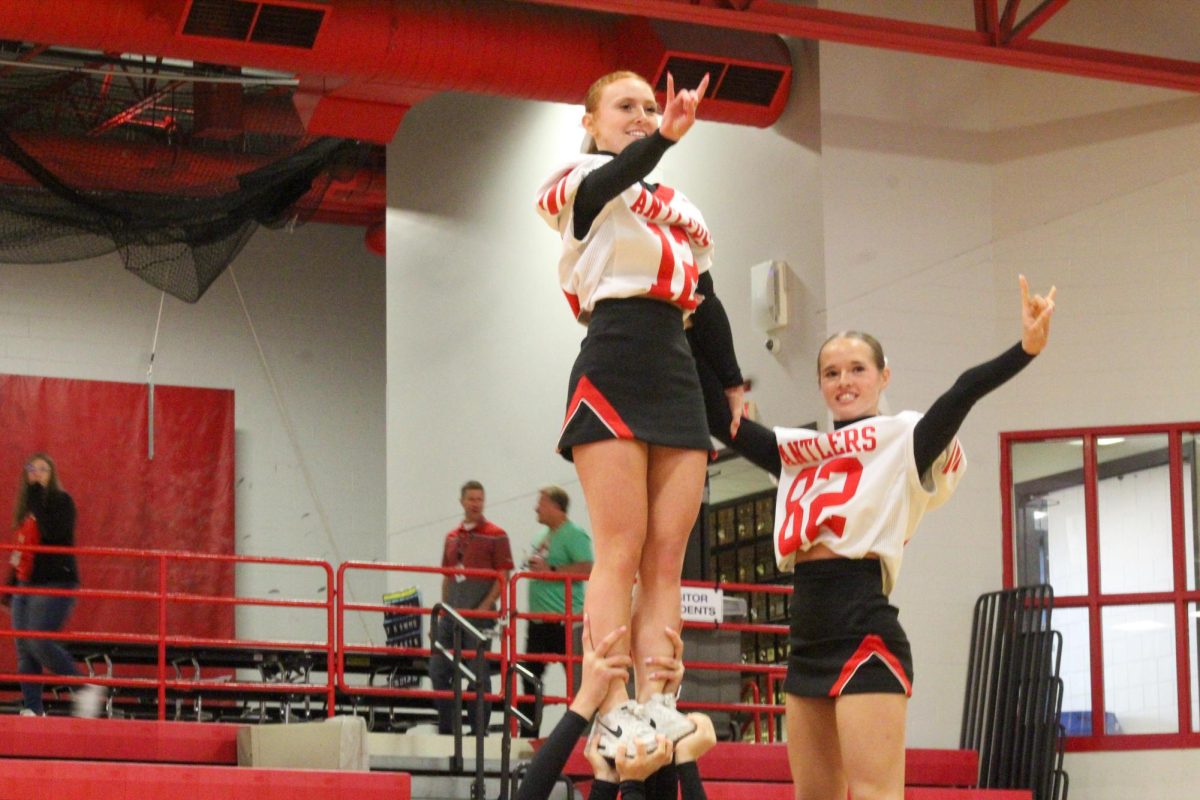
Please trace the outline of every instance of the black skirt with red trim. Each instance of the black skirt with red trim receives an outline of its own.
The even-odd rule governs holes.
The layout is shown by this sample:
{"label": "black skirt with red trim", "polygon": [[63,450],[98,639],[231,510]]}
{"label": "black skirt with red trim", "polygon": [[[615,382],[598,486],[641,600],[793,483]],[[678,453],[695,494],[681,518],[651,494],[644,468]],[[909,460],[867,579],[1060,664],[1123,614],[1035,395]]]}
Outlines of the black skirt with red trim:
{"label": "black skirt with red trim", "polygon": [[806,697],[836,697],[847,694],[888,693],[911,695],[913,676],[912,656],[908,640],[898,620],[898,611],[883,593],[880,561],[873,559],[838,559],[801,562],[795,566],[793,596],[791,600],[788,669],[784,687],[788,694]]}
{"label": "black skirt with red trim", "polygon": [[568,460],[572,460],[572,446],[613,438],[633,439],[651,444],[690,449],[709,450],[710,444],[702,392],[695,364],[684,330],[682,312],[673,304],[645,298],[599,300],[594,309],[570,378],[567,407],[557,450]]}

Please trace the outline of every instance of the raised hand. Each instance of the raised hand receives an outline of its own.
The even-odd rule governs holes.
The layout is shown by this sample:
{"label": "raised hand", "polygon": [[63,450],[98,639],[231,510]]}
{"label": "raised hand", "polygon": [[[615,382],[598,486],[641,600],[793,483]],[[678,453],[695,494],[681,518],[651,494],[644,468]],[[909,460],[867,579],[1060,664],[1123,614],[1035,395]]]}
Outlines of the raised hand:
{"label": "raised hand", "polygon": [[709,84],[710,76],[706,73],[696,90],[682,90],[676,95],[672,73],[668,73],[666,102],[663,108],[659,131],[661,135],[674,141],[681,139],[694,124],[698,105],[703,98]]}
{"label": "raised hand", "polygon": [[583,622],[583,655],[581,685],[570,706],[571,710],[586,719],[590,719],[606,696],[614,680],[623,684],[628,681],[632,658],[627,654],[609,654],[613,647],[627,632],[627,626],[622,626],[612,631],[593,647],[589,616],[585,614]]}
{"label": "raised hand", "polygon": [[1024,275],[1019,275],[1021,293],[1022,313],[1022,348],[1028,355],[1037,355],[1047,345],[1050,329],[1050,323],[1055,307],[1056,287],[1052,286],[1046,296],[1030,294],[1027,281]]}

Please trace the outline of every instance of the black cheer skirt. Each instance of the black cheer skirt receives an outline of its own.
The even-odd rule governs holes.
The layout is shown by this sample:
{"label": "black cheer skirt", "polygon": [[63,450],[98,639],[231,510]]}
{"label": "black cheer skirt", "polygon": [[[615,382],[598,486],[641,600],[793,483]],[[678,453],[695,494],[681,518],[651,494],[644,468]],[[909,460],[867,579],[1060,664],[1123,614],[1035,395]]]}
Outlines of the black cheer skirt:
{"label": "black cheer skirt", "polygon": [[568,460],[572,460],[572,446],[613,438],[631,439],[662,446],[706,450],[710,448],[704,403],[696,367],[684,330],[681,310],[672,304],[645,298],[599,300],[591,316],[588,329],[570,375],[568,402],[557,450]]}
{"label": "black cheer skirt", "polygon": [[913,668],[909,642],[898,620],[898,610],[890,605],[882,590],[881,564],[878,560],[827,559],[796,563],[794,577],[794,593],[791,601],[788,669],[784,687],[787,693],[807,697],[837,697],[845,694],[888,693],[911,695]]}

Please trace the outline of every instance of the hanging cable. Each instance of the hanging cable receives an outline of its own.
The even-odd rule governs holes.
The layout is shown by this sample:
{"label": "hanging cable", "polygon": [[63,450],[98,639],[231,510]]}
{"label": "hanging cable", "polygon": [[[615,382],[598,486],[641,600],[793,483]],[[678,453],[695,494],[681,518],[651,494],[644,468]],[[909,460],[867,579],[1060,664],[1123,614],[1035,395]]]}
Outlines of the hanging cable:
{"label": "hanging cable", "polygon": [[[326,511],[318,495],[313,477],[303,454],[299,441],[268,361],[265,354],[236,276],[232,263],[227,270],[231,278],[269,386],[287,436],[296,456],[301,472],[320,521],[324,535],[332,553],[334,562],[340,564],[343,560],[339,547],[333,535]],[[363,615],[360,611],[356,616],[370,644],[376,645],[375,637],[363,619]],[[352,594],[348,588],[348,594]]]}
{"label": "hanging cable", "polygon": [[147,399],[148,405],[147,435],[148,455],[148,460],[153,460],[155,451],[154,433],[155,425],[155,396],[153,374],[154,365],[165,300],[165,291],[160,294],[160,301],[146,375],[148,390]]}

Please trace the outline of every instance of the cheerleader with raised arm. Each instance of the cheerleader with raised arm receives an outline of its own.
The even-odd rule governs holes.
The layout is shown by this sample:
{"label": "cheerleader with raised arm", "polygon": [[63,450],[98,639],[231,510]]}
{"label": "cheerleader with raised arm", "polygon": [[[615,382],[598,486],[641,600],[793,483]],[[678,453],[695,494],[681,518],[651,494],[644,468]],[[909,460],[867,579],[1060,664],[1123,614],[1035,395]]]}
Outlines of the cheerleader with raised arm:
{"label": "cheerleader with raised arm", "polygon": [[719,378],[697,353],[713,433],[757,465],[779,477],[774,529],[775,553],[781,571],[794,571],[794,591],[790,611],[790,651],[786,681],[787,747],[798,800],[844,800],[848,793],[857,800],[904,797],[905,709],[912,690],[913,670],[909,643],[888,598],[898,576],[905,547],[925,512],[945,502],[954,490],[967,464],[956,434],[973,404],[1022,370],[1046,345],[1055,304],[1053,287],[1045,297],[1029,294],[1026,279],[1020,276],[1022,340],[996,358],[968,370],[924,413],[879,414],[880,396],[892,376],[880,343],[865,333],[846,331],[830,337],[818,351],[818,385],[835,422],[833,431],[765,427],[746,419],[731,438]]}
{"label": "cheerleader with raised arm", "polygon": [[638,743],[653,751],[658,733],[675,740],[694,730],[694,724],[675,709],[675,698],[644,670],[645,659],[673,652],[665,630],[679,628],[681,571],[686,542],[699,510],[710,444],[700,383],[684,329],[686,319],[693,326],[692,336],[717,376],[729,413],[728,434],[736,431],[742,408],[742,378],[733,349],[728,320],[711,287],[712,238],[701,213],[679,190],[645,181],[660,159],[690,131],[708,84],[707,75],[696,89],[676,92],[669,76],[661,115],[653,88],[634,72],[616,72],[599,79],[587,93],[583,124],[595,147],[551,173],[534,201],[540,215],[562,237],[559,283],[577,319],[589,327],[570,377],[559,451],[575,463],[591,516],[595,554],[585,607],[598,640],[626,624],[632,633],[617,645],[618,652],[632,652],[637,669],[637,698],[628,699],[624,684],[614,680],[599,710],[600,752],[612,758],[621,742],[633,753]]}

